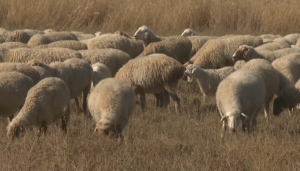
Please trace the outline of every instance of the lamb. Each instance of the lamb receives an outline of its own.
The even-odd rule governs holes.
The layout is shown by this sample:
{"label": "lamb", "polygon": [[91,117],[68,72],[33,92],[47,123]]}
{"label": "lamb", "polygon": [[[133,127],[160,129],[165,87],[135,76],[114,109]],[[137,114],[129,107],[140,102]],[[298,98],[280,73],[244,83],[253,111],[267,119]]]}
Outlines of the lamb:
{"label": "lamb", "polygon": [[176,88],[178,80],[182,78],[185,70],[185,68],[176,60],[163,54],[154,54],[131,60],[127,63],[116,73],[115,77],[125,81],[129,85],[134,89],[136,95],[139,95],[140,100],[143,111],[146,111],[147,108],[145,96],[145,93],[154,93],[152,94],[161,93],[167,91],[168,93],[175,102],[175,108],[177,113],[180,113],[180,100],[176,93]]}
{"label": "lamb", "polygon": [[227,77],[220,83],[217,89],[216,96],[216,101],[219,113],[220,113],[222,125],[222,129],[221,136],[223,137],[226,125],[228,125],[230,133],[235,132],[237,125],[238,120],[242,120],[242,131],[250,133],[250,122],[253,128],[256,126],[256,117],[261,111],[264,105],[265,95],[265,84],[263,78],[251,71],[243,70],[238,70]]}
{"label": "lamb", "polygon": [[56,41],[65,40],[78,40],[74,33],[66,32],[49,32],[51,33],[43,34],[37,34],[31,37],[27,44],[32,47],[33,46],[41,45],[46,44],[48,44]]}
{"label": "lamb", "polygon": [[37,71],[28,65],[24,63],[12,63],[7,62],[3,63],[0,63],[0,73],[9,72],[18,72],[23,74],[27,76],[32,79],[33,83],[36,84],[40,81],[40,76],[38,72],[39,71]]}
{"label": "lamb", "polygon": [[186,29],[185,29],[181,35],[182,36],[194,36],[198,34],[193,30],[189,28],[188,28]]}
{"label": "lamb", "polygon": [[134,38],[137,40],[142,40],[143,42],[144,48],[148,46],[150,43],[162,41],[164,38],[156,36],[152,31],[151,29],[144,25],[140,27],[139,27],[135,33],[134,34]]}
{"label": "lamb", "polygon": [[15,49],[11,49],[3,53],[2,57],[5,62],[22,62],[26,63],[30,60],[35,59],[43,62],[48,64],[55,61],[60,61],[62,62],[68,59],[73,58],[82,58],[81,54],[78,52],[70,49],[64,48],[52,48],[42,49],[22,48],[17,48]]}
{"label": "lamb", "polygon": [[73,40],[63,40],[59,41],[55,41],[55,42],[44,45],[33,46],[32,48],[39,48],[37,49],[44,48],[66,48],[71,49],[76,51],[81,50],[85,50],[87,49],[87,45],[81,42]]}
{"label": "lamb", "polygon": [[224,67],[220,69],[203,69],[195,65],[191,64],[189,64],[186,68],[185,73],[184,73],[187,77],[188,78],[188,82],[193,82],[191,81],[195,78],[196,79],[200,89],[200,91],[203,97],[203,103],[205,102],[206,96],[211,96],[215,95],[218,86],[220,82],[224,79],[230,74],[234,72],[236,70],[232,67]]}
{"label": "lamb", "polygon": [[183,64],[189,60],[190,50],[191,52],[192,46],[191,41],[185,37],[179,36],[175,36],[167,39],[163,40],[162,41],[149,44],[139,56],[147,56],[147,55],[159,53],[164,54],[177,60],[181,63]]}
{"label": "lamb", "polygon": [[130,55],[120,50],[116,49],[99,49],[95,50],[85,50],[79,51],[81,54],[83,59],[85,59],[89,61],[93,64],[98,62],[103,64],[107,66],[110,70],[111,72],[111,76],[112,74],[113,78],[119,69],[120,68],[131,59]]}
{"label": "lamb", "polygon": [[90,39],[89,40],[87,44],[89,50],[102,49],[110,48],[117,49],[121,50],[127,53],[133,58],[140,54],[143,50],[143,45],[135,40],[127,38],[127,37],[116,34],[104,34],[97,37]]}
{"label": "lamb", "polygon": [[213,39],[218,37],[212,36],[188,36],[187,38],[191,41],[192,45],[192,47],[189,57],[190,55],[190,58],[194,56],[202,47],[208,40]]}
{"label": "lamb", "polygon": [[64,81],[58,78],[50,77],[42,80],[28,91],[28,93],[24,105],[16,117],[11,121],[7,127],[7,136],[11,138],[18,137],[20,133],[23,133],[26,126],[34,126],[37,130],[37,136],[45,135],[47,130],[47,125],[48,125],[57,120],[61,119],[62,123],[62,130],[67,134],[67,124],[69,120],[70,116],[70,95],[68,87]]}
{"label": "lamb", "polygon": [[93,71],[93,87],[95,87],[98,83],[99,82],[103,79],[107,78],[112,77],[110,69],[105,65],[101,63],[95,63],[92,65]]}
{"label": "lamb", "polygon": [[246,36],[233,36],[220,38],[209,40],[205,43],[201,49],[186,63],[183,65],[186,66],[189,64],[194,64],[204,69],[218,69],[227,66],[231,66],[235,65],[231,58],[236,49],[239,45],[245,44],[250,45],[255,47],[261,45],[262,43],[262,39],[252,36],[244,35]]}
{"label": "lamb", "polygon": [[96,123],[95,132],[100,132],[106,135],[113,137],[118,137],[122,138],[122,131],[127,124],[131,115],[134,111],[135,107],[135,95],[133,89],[129,86],[123,81],[115,78],[106,78],[96,85],[95,89],[91,93],[88,98],[88,106],[91,114]]}
{"label": "lamb", "polygon": [[289,48],[291,48],[291,45],[285,41],[275,41],[277,42],[272,42],[264,44],[255,48],[255,49],[259,51],[262,50],[268,50],[272,51],[280,49]]}
{"label": "lamb", "polygon": [[0,75],[0,90],[1,94],[0,103],[1,113],[0,111],[0,116],[5,117],[9,117],[10,120],[12,120],[13,116],[19,111],[23,104],[24,104],[27,93],[28,92],[30,88],[34,86],[34,84],[31,78],[19,72],[1,72]]}
{"label": "lamb", "polygon": [[76,58],[72,58],[62,62],[55,62],[51,63],[48,65],[39,61],[35,60],[32,60],[27,63],[31,66],[39,66],[49,71],[52,76],[52,77],[56,77],[60,78],[64,81],[65,81],[69,88],[70,92],[70,99],[75,99],[77,111],[78,114],[79,112],[79,102],[77,98],[82,94],[83,94],[83,110],[85,115],[87,116],[87,104],[86,99],[91,87],[92,78],[93,76],[93,72],[92,68],[86,60]]}

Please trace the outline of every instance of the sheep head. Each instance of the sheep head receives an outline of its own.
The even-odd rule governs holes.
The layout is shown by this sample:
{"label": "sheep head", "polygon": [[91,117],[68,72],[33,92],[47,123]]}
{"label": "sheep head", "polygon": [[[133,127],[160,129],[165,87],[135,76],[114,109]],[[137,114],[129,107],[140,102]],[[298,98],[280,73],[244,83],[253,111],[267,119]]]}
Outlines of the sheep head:
{"label": "sheep head", "polygon": [[186,29],[185,29],[181,35],[182,36],[193,36],[198,34],[193,30],[189,28],[188,28]]}
{"label": "sheep head", "polygon": [[242,46],[239,46],[237,50],[235,52],[232,57],[232,60],[235,62],[239,60],[249,61],[250,59],[248,55],[251,50],[251,48],[250,47],[245,45],[240,45]]}
{"label": "sheep head", "polygon": [[184,72],[184,76],[187,77],[187,80],[190,84],[193,80],[194,74],[195,72],[199,67],[193,64],[190,64],[186,66],[186,70]]}
{"label": "sheep head", "polygon": [[279,116],[282,111],[288,108],[292,108],[297,105],[289,105],[286,101],[282,96],[280,96],[278,97],[275,99],[274,98],[273,107],[273,113],[275,116]]}
{"label": "sheep head", "polygon": [[149,39],[149,35],[153,32],[146,26],[141,26],[141,28],[140,26],[136,32],[135,31],[134,38],[137,40],[147,40]]}
{"label": "sheep head", "polygon": [[238,122],[241,118],[242,116],[245,119],[249,119],[248,116],[238,110],[234,110],[230,112],[228,112],[222,117],[220,122],[227,122],[229,128],[229,132],[231,133],[235,132],[237,125],[238,127]]}

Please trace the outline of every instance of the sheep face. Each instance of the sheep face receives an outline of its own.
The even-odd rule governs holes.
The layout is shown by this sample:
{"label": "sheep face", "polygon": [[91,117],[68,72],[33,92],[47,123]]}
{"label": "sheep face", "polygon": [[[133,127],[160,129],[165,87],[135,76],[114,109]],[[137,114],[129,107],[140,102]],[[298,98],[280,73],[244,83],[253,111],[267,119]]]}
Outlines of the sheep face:
{"label": "sheep face", "polygon": [[21,135],[24,135],[25,130],[24,126],[9,126],[7,130],[7,134],[8,138],[15,139],[13,138],[17,138]]}
{"label": "sheep face", "polygon": [[249,51],[249,48],[245,46],[241,45],[241,47],[240,45],[234,54],[233,53],[232,60],[235,62],[239,60],[243,60],[248,61],[251,59],[247,59],[248,57],[247,55]]}
{"label": "sheep face", "polygon": [[193,30],[189,28],[187,29],[185,29],[181,35],[182,36],[193,36],[198,34]]}
{"label": "sheep face", "polygon": [[249,118],[244,114],[242,113],[238,110],[234,110],[234,111],[226,113],[226,115],[221,118],[221,122],[225,121],[225,123],[226,121],[229,128],[229,132],[232,133],[234,133],[235,132],[237,127],[238,127],[239,119],[240,121],[241,117],[245,117],[247,119]]}
{"label": "sheep face", "polygon": [[149,35],[151,31],[147,26],[141,26],[141,28],[140,26],[136,32],[135,31],[134,38],[137,40],[147,40],[149,37]]}
{"label": "sheep face", "polygon": [[189,64],[189,66],[188,64],[184,73],[184,76],[188,77],[187,78],[187,80],[190,84],[193,80],[194,74],[197,69],[197,66],[193,65],[194,64]]}

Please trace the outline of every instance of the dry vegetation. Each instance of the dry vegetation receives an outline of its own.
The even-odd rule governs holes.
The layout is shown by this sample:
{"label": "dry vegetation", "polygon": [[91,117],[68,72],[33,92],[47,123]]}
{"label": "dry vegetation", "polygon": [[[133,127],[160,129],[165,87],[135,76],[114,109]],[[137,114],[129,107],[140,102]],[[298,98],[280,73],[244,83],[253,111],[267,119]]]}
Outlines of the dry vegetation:
{"label": "dry vegetation", "polygon": [[99,30],[103,31],[112,32],[116,30],[123,30],[132,33],[140,26],[144,24],[155,30],[155,33],[164,34],[167,30],[169,34],[180,34],[185,28],[190,27],[200,32],[215,34],[240,33],[262,33],[285,34],[300,31],[300,18],[298,17],[300,13],[300,4],[298,0],[183,0],[85,0],[64,0],[60,1],[56,0],[0,0],[0,25],[5,28],[12,29],[28,28],[43,29],[50,28],[58,30],[78,30],[94,32]]}
{"label": "dry vegetation", "polygon": [[[64,137],[59,126],[54,124],[49,127],[49,134],[43,138],[37,138],[29,129],[24,137],[11,141],[6,136],[7,119],[1,118],[0,131],[0,166],[1,170],[131,170],[186,170],[190,171],[197,170],[263,170],[299,170],[300,160],[300,145],[299,141],[300,127],[300,117],[298,111],[293,117],[284,112],[280,117],[271,116],[267,122],[261,114],[258,120],[258,126],[255,132],[248,135],[242,133],[240,128],[237,133],[233,135],[226,134],[225,139],[221,142],[220,135],[221,124],[213,96],[208,104],[199,109],[199,92],[195,85],[191,85],[181,81],[179,86],[182,109],[182,116],[175,114],[173,100],[165,111],[155,108],[153,96],[148,95],[149,109],[145,114],[138,105],[128,125],[123,132],[125,138],[122,144],[98,135],[92,135],[94,128],[94,122],[76,114],[73,109],[68,135]],[[222,35],[232,33],[255,34],[271,33],[283,35],[289,33],[300,32],[300,3],[296,0],[187,0],[152,0],[38,0],[0,0],[0,26],[7,29],[18,29],[22,28],[43,29],[50,28],[58,30],[75,30],[87,32],[124,30],[131,34],[141,25],[146,25],[159,34],[180,34],[185,28],[190,27],[203,34]]]}
{"label": "dry vegetation", "polygon": [[299,170],[300,160],[300,146],[299,142],[300,126],[299,112],[293,116],[283,113],[280,117],[270,116],[269,121],[265,120],[262,113],[258,120],[258,127],[256,131],[249,135],[242,133],[241,128],[232,136],[227,131],[224,141],[221,141],[220,134],[221,125],[219,122],[220,118],[215,107],[215,99],[211,98],[209,104],[198,110],[199,99],[197,87],[181,81],[179,87],[181,93],[178,95],[182,98],[183,111],[181,116],[175,114],[173,101],[164,112],[155,108],[153,96],[148,95],[149,111],[143,114],[139,105],[123,133],[125,138],[122,144],[99,135],[92,135],[94,127],[94,122],[72,112],[72,119],[69,126],[69,134],[65,137],[61,131],[59,126],[54,124],[48,128],[49,134],[43,138],[36,138],[32,131],[27,131],[24,137],[11,141],[7,139],[5,130],[6,120],[3,119],[0,129],[0,149],[1,153],[0,162],[0,170],[104,170],[151,170],[155,171],[162,170],[186,170],[190,171],[199,170],[252,170]]}

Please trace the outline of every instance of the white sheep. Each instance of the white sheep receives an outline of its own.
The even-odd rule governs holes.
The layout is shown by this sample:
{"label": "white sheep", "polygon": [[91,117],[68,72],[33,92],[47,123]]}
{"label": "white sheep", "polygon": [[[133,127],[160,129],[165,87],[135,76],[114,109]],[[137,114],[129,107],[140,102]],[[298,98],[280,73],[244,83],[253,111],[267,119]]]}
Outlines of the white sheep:
{"label": "white sheep", "polygon": [[186,29],[182,32],[181,36],[194,36],[198,34],[193,30],[189,28]]}
{"label": "white sheep", "polygon": [[236,70],[232,67],[224,67],[220,69],[203,69],[195,65],[191,64],[189,64],[186,68],[185,73],[183,73],[187,76],[188,82],[193,82],[191,81],[195,78],[196,79],[200,89],[200,93],[201,93],[203,97],[203,102],[201,103],[205,103],[206,97],[215,95],[218,86],[220,82],[224,79],[230,74],[234,72]]}
{"label": "white sheep", "polygon": [[64,48],[49,48],[43,49],[23,48],[15,48],[17,49],[12,49],[8,50],[3,53],[2,58],[5,62],[25,62],[25,63],[33,59],[41,61],[48,64],[52,62],[59,61],[63,62],[64,61],[71,58],[82,58],[81,54],[78,52],[70,49]]}
{"label": "white sheep", "polygon": [[253,46],[258,46],[262,44],[262,39],[254,36],[244,35],[240,35],[236,36],[227,36],[214,39],[208,40],[198,52],[185,64],[183,65],[185,66],[189,64],[194,64],[202,68],[207,69],[216,69],[221,68],[227,66],[231,66],[235,65],[231,58],[233,53],[235,52],[237,47],[240,45],[245,44]]}
{"label": "white sheep", "polygon": [[11,138],[18,137],[21,132],[22,134],[26,126],[33,126],[37,128],[37,135],[45,134],[47,130],[47,125],[48,125],[60,119],[62,120],[62,130],[67,134],[67,123],[70,117],[70,95],[68,87],[64,81],[58,78],[49,77],[42,80],[37,84],[29,90],[24,104],[22,108],[18,114],[9,124],[7,128],[7,135]]}
{"label": "white sheep", "polygon": [[242,131],[250,133],[250,123],[254,128],[256,125],[256,117],[261,111],[264,105],[265,95],[265,85],[264,81],[261,76],[251,71],[243,70],[239,70],[226,77],[219,85],[216,94],[216,101],[219,113],[220,113],[222,125],[222,131],[221,136],[223,136],[227,124],[230,132],[235,132],[239,120],[243,121],[242,122]]}
{"label": "white sheep", "polygon": [[30,88],[34,86],[34,84],[31,78],[21,73],[17,72],[4,72],[0,73],[0,90],[1,94],[0,103],[0,110],[1,108],[0,115],[2,117],[9,117],[10,120],[12,120],[13,116],[20,110],[25,101],[25,99]]}
{"label": "white sheep", "polygon": [[177,60],[181,63],[183,64],[189,60],[190,56],[190,52],[192,48],[192,44],[190,40],[188,38],[181,36],[174,36],[169,38],[158,42],[154,42],[148,45],[144,50],[139,56],[146,56],[152,54],[161,53],[159,54],[164,54]]}
{"label": "white sheep", "polygon": [[93,118],[96,122],[95,132],[100,132],[106,135],[117,137],[121,136],[122,131],[127,124],[135,108],[135,95],[133,89],[129,86],[123,81],[115,78],[106,78],[96,85],[96,86],[89,96],[88,99],[88,107],[91,114]]}
{"label": "white sheep", "polygon": [[96,84],[97,85],[100,80],[107,78],[112,77],[110,69],[104,64],[100,63],[95,63],[92,65],[93,71],[93,86],[94,88]]}
{"label": "white sheep", "polygon": [[131,60],[120,68],[115,77],[123,80],[134,89],[135,93],[140,97],[141,106],[144,112],[147,108],[145,94],[148,93],[154,94],[161,93],[167,91],[168,93],[175,102],[175,108],[178,113],[180,112],[180,100],[176,93],[176,89],[178,80],[182,78],[185,70],[185,68],[176,60],[163,54],[152,54],[152,55],[141,57]]}
{"label": "white sheep", "polygon": [[39,61],[35,60],[32,60],[28,62],[29,65],[34,66],[39,66],[49,71],[52,76],[52,77],[56,77],[60,78],[64,81],[65,81],[68,86],[70,90],[70,97],[71,99],[75,99],[77,111],[78,114],[79,112],[79,102],[77,98],[82,94],[83,94],[83,111],[86,116],[87,106],[87,101],[86,103],[87,96],[90,91],[93,74],[93,72],[92,68],[89,63],[85,60],[81,59],[73,58],[67,60],[63,62],[55,62],[51,63],[48,65]]}
{"label": "white sheep", "polygon": [[43,34],[39,34],[33,35],[30,39],[27,44],[32,47],[33,46],[41,45],[46,44],[48,44],[56,41],[65,40],[78,40],[75,34],[74,34],[70,32],[51,32],[49,33]]}
{"label": "white sheep", "polygon": [[151,29],[144,25],[140,27],[139,27],[135,33],[134,34],[134,38],[137,40],[142,40],[144,43],[144,48],[148,46],[149,44],[154,42],[158,42],[164,39],[164,38],[156,36],[152,31]]}

